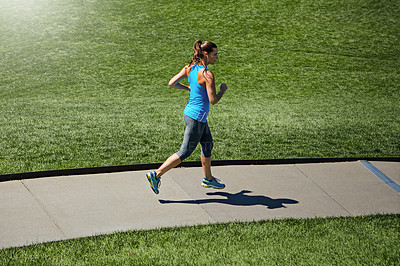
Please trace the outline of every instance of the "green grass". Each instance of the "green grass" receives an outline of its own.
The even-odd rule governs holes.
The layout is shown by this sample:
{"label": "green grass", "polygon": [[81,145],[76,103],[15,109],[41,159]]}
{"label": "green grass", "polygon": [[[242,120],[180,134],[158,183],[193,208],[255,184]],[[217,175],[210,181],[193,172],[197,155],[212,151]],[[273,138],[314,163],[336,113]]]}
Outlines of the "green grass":
{"label": "green grass", "polygon": [[[184,129],[182,113],[189,94],[167,87],[168,81],[191,58],[191,47],[195,39],[210,40],[218,44],[220,59],[212,68],[218,83],[227,82],[229,90],[218,105],[212,107],[209,120],[215,143],[213,159],[270,159],[274,158],[400,156],[400,2],[393,0],[334,0],[232,1],[210,0],[206,5],[201,2],[160,0],[156,1],[76,1],[21,0],[17,1],[1,1],[0,18],[0,174],[53,169],[161,162],[180,147]],[[188,160],[197,160],[200,152],[198,148]]]}
{"label": "green grass", "polygon": [[190,265],[194,264],[203,265],[398,265],[400,261],[400,215],[376,215],[372,216],[339,218],[295,219],[274,220],[248,223],[234,223],[162,229],[146,231],[132,231],[104,236],[76,239],[17,248],[6,249],[0,250],[0,264],[5,265],[27,264],[62,265],[106,265],[115,264],[136,265],[140,264],[153,265]]}
{"label": "green grass", "polygon": [[[215,143],[213,159],[266,159],[270,158],[400,156],[400,2],[395,0],[291,0],[273,1],[251,0],[211,0],[206,3],[186,0],[128,1],[119,0],[101,1],[0,0],[0,174],[55,169],[161,162],[180,147],[184,129],[182,113],[189,94],[167,87],[168,81],[190,59],[192,43],[197,39],[214,41],[219,47],[220,60],[212,68],[218,83],[227,82],[229,90],[218,105],[212,107],[209,119]],[[399,215],[296,220],[290,219],[248,223],[237,223],[131,232],[44,244],[21,248],[0,250],[0,264],[186,264],[196,262],[200,264],[349,264],[392,265],[399,264]],[[188,160],[197,160],[200,152],[196,151]]]}

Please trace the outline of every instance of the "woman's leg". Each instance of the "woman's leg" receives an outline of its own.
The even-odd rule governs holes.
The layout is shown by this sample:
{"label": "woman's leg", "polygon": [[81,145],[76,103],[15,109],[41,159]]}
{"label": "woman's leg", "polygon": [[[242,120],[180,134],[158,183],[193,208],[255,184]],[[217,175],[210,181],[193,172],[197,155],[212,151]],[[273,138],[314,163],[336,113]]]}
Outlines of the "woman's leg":
{"label": "woman's leg", "polygon": [[201,146],[202,146],[201,159],[203,169],[205,178],[209,180],[212,180],[211,166],[211,154],[213,147],[213,142],[211,132],[207,122],[204,131],[200,140]]}
{"label": "woman's leg", "polygon": [[169,157],[160,167],[160,168],[156,170],[156,177],[159,178],[164,174],[173,168],[177,166],[182,162],[179,156],[175,153]]}
{"label": "woman's leg", "polygon": [[201,161],[204,173],[204,175],[208,180],[212,180],[211,165],[211,157],[207,157],[201,156]]}
{"label": "woman's leg", "polygon": [[173,168],[177,166],[185,159],[190,156],[195,149],[200,140],[204,130],[206,124],[197,121],[191,118],[184,115],[184,120],[187,126],[186,127],[183,142],[180,150],[169,157],[156,172],[156,177],[159,178],[164,174]]}

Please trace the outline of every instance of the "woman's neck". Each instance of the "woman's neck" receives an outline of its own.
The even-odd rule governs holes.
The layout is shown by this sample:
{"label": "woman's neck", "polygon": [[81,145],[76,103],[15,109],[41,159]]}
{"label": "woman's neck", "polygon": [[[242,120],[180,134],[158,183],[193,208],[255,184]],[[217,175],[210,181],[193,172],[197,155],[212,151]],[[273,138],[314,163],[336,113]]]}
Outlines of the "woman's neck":
{"label": "woman's neck", "polygon": [[204,60],[201,60],[198,64],[199,66],[203,66],[207,68],[207,64],[205,64]]}

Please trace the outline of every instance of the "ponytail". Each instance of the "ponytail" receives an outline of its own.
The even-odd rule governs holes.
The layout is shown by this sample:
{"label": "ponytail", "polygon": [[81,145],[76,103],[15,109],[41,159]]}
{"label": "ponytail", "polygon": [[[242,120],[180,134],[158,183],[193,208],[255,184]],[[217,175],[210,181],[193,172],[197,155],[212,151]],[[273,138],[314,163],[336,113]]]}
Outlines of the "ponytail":
{"label": "ponytail", "polygon": [[203,56],[203,54],[201,48],[202,42],[201,40],[197,40],[194,42],[193,49],[193,58],[202,58]]}
{"label": "ponytail", "polygon": [[193,64],[198,63],[204,58],[204,52],[208,52],[208,53],[212,52],[213,48],[217,48],[217,46],[213,43],[209,41],[204,42],[204,43],[200,40],[196,40],[193,45],[193,54],[190,64],[189,62],[189,66],[190,68]]}
{"label": "ponytail", "polygon": [[191,61],[189,65],[190,68],[193,64],[199,63],[200,61],[204,56],[203,52],[201,48],[202,42],[201,40],[196,40],[193,45],[193,53]]}

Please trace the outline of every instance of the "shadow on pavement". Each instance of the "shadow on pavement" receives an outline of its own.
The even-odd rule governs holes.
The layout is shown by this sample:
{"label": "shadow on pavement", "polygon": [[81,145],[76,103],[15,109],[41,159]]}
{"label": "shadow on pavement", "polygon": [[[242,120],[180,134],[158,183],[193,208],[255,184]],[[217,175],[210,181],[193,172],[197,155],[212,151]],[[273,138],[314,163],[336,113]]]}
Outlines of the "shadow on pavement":
{"label": "shadow on pavement", "polygon": [[296,200],[283,198],[273,199],[272,198],[260,195],[244,195],[252,192],[253,191],[245,190],[241,190],[243,191],[234,194],[225,192],[210,192],[205,194],[212,196],[221,196],[226,198],[211,198],[207,199],[185,200],[165,200],[159,199],[159,202],[163,204],[177,203],[186,204],[199,204],[216,203],[232,205],[239,206],[249,206],[262,205],[267,207],[268,209],[285,208],[284,204],[295,204],[300,203]]}

